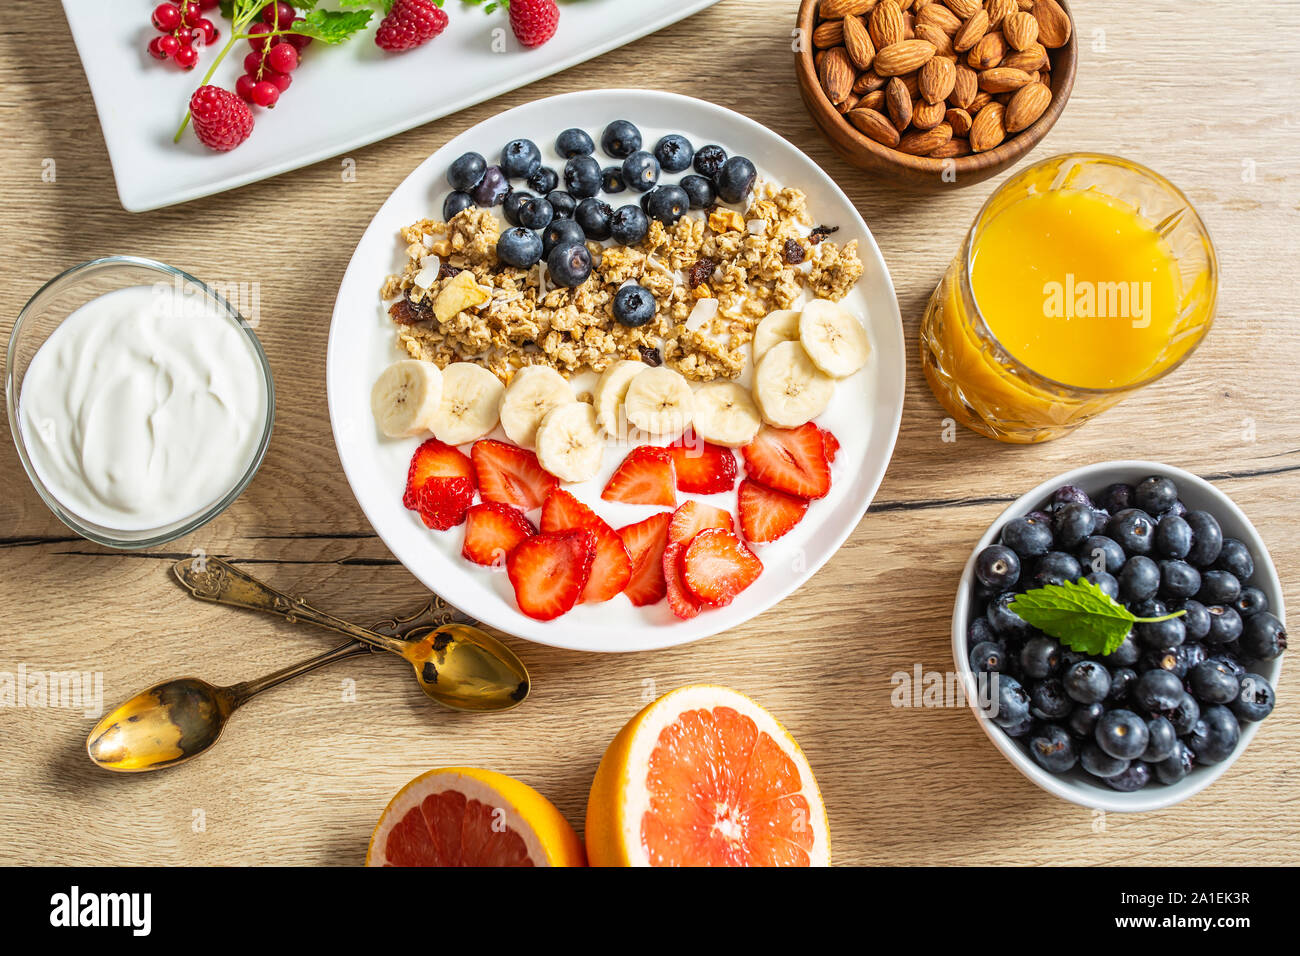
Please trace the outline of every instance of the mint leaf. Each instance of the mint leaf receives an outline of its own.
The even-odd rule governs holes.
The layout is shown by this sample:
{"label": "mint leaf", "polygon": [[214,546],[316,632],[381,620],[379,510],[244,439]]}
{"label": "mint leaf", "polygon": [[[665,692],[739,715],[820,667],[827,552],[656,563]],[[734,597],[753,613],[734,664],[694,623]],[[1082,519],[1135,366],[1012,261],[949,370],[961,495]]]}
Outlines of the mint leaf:
{"label": "mint leaf", "polygon": [[1018,595],[1008,607],[1030,625],[1054,637],[1075,651],[1100,656],[1110,654],[1119,647],[1135,622],[1143,619],[1136,618],[1127,608],[1115,601],[1092,582],[1080,577],[1077,581],[1033,589]]}
{"label": "mint leaf", "polygon": [[290,31],[332,44],[343,42],[366,26],[374,14],[372,10],[336,11],[316,9],[307,13],[304,19],[294,23]]}

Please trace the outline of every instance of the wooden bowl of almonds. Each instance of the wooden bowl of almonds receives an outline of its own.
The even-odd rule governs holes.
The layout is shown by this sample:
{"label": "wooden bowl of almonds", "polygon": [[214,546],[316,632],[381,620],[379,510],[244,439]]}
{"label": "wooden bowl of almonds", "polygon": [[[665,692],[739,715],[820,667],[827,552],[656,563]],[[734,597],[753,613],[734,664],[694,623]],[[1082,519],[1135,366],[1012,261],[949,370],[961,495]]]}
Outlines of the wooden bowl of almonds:
{"label": "wooden bowl of almonds", "polygon": [[980,182],[1016,164],[1045,136],[1063,110],[1072,88],[1076,69],[1076,40],[1067,0],[802,0],[798,16],[797,74],[802,96],[811,114],[838,153],[860,168],[919,187],[962,186]]}

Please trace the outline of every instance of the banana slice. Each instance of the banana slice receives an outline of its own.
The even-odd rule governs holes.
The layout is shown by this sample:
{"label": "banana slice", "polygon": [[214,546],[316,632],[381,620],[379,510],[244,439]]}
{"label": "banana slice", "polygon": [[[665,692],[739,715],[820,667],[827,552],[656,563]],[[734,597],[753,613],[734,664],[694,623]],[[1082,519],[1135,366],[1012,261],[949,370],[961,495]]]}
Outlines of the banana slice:
{"label": "banana slice", "polygon": [[571,401],[552,408],[542,420],[536,431],[536,452],[539,463],[549,473],[565,482],[581,482],[592,478],[599,472],[603,458],[603,439],[598,427],[594,408],[585,402]]}
{"label": "banana slice", "polygon": [[753,394],[764,420],[773,426],[791,428],[805,424],[825,410],[834,392],[836,381],[824,373],[815,365],[799,342],[788,341],[776,344],[768,351],[755,370]]}
{"label": "banana slice", "polygon": [[771,312],[759,323],[755,330],[752,346],[753,360],[756,364],[772,346],[784,341],[797,341],[799,337],[799,329],[800,311],[787,309]]}
{"label": "banana slice", "polygon": [[383,371],[374,384],[371,395],[371,407],[377,425],[383,434],[391,438],[410,437],[430,430],[439,407],[443,390],[442,373],[436,365],[430,362],[408,359],[396,362]]}
{"label": "banana slice", "polygon": [[643,362],[632,360],[623,360],[610,365],[600,376],[593,393],[595,409],[599,425],[610,437],[617,438],[625,431],[620,414],[628,388],[633,378],[648,368]]}
{"label": "banana slice", "polygon": [[694,393],[694,428],[697,434],[707,442],[734,448],[742,447],[752,442],[762,423],[760,412],[747,389],[731,382],[716,382],[704,385]]}
{"label": "banana slice", "polygon": [[453,446],[475,441],[494,430],[498,422],[498,411],[504,387],[495,375],[478,365],[468,362],[449,364],[442,372],[443,385],[441,401],[432,426],[433,433],[439,440]]}
{"label": "banana slice", "polygon": [[627,390],[624,403],[627,420],[639,429],[653,436],[674,436],[683,432],[693,419],[693,395],[690,385],[680,373],[666,367],[645,368],[633,378]]}
{"label": "banana slice", "polygon": [[842,378],[852,374],[864,366],[872,352],[865,329],[859,320],[836,303],[823,299],[816,299],[806,305],[799,322],[799,340],[811,360],[825,373],[835,378]]}
{"label": "banana slice", "polygon": [[516,372],[502,396],[499,409],[500,422],[507,436],[516,444],[524,448],[534,448],[536,429],[546,413],[558,405],[575,401],[575,395],[571,386],[556,370],[546,366],[527,366]]}

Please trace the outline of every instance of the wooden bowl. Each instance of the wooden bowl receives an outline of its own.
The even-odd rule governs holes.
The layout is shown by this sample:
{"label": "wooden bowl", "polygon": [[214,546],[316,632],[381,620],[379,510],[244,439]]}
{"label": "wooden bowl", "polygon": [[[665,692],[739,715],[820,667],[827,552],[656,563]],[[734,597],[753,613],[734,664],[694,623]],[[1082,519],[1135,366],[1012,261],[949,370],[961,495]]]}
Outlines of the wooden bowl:
{"label": "wooden bowl", "polygon": [[[981,182],[1015,165],[1044,138],[1064,109],[1073,86],[1077,64],[1077,29],[1072,29],[1068,42],[1062,47],[1048,51],[1052,66],[1050,84],[1052,101],[1039,119],[1029,127],[1009,137],[1000,145],[984,152],[946,159],[910,155],[877,143],[856,129],[832,104],[822,88],[814,61],[816,50],[811,42],[820,0],[801,0],[797,24],[804,41],[796,53],[796,72],[802,98],[813,119],[836,151],[849,162],[870,172],[910,186],[925,189],[960,187]],[[1073,19],[1067,0],[1057,0],[1060,4]]]}

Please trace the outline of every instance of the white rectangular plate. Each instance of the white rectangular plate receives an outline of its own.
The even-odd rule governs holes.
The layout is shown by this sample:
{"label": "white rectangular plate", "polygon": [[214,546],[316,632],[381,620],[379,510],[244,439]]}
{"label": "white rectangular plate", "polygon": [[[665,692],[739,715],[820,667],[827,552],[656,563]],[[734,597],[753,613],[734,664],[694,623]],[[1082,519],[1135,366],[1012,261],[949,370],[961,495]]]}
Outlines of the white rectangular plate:
{"label": "white rectangular plate", "polygon": [[[156,0],[63,0],[63,6],[93,94],[123,208],[135,213],[224,191],[352,150],[476,104],[591,59],[713,5],[719,0],[659,0],[635,4],[622,0],[590,0],[562,5],[559,32],[545,45],[528,51],[516,42],[503,11],[490,14],[456,0],[446,0],[450,22],[443,34],[421,48],[399,54],[386,54],[372,42],[377,20],[362,34],[334,48],[316,41],[307,50],[289,88],[274,110],[255,109],[256,126],[250,138],[230,153],[218,154],[203,147],[188,130],[177,145],[171,141],[194,91],[218,51],[205,50],[198,67],[188,73],[148,55],[145,44],[157,33],[149,21]],[[241,42],[225,59],[212,81],[232,90],[249,47]],[[218,48],[228,39],[230,24],[213,10],[210,15],[223,33]]]}

